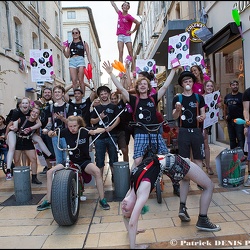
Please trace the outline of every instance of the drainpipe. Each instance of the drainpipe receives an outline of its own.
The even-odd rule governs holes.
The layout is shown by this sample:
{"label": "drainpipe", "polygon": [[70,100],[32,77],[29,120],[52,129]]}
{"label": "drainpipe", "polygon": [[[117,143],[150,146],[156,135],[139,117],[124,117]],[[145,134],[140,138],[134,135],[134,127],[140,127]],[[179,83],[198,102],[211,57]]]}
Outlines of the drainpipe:
{"label": "drainpipe", "polygon": [[196,22],[196,1],[193,1],[194,14],[194,18]]}
{"label": "drainpipe", "polygon": [[6,11],[7,28],[8,36],[8,48],[10,49],[12,48],[11,39],[10,25],[10,21],[9,8],[9,1],[5,1]]}
{"label": "drainpipe", "polygon": [[[37,13],[39,13],[38,24],[38,34],[39,44],[39,48],[42,49],[41,38],[41,26],[40,28],[41,24],[41,20],[40,22],[41,16],[39,12],[39,2],[37,2]],[[42,5],[42,2],[41,3]]]}

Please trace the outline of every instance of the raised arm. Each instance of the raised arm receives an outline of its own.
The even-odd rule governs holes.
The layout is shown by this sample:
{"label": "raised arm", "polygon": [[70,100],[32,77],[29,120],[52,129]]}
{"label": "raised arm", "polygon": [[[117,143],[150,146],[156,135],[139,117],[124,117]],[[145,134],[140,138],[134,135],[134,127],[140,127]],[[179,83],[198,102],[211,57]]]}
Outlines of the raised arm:
{"label": "raised arm", "polygon": [[168,76],[165,82],[162,87],[158,90],[158,100],[160,100],[166,92],[166,91],[168,87],[171,83],[173,79],[176,69],[174,68],[172,68],[169,75]]}
{"label": "raised arm", "polygon": [[118,80],[112,72],[113,71],[113,67],[111,65],[109,61],[105,62],[104,62],[102,67],[103,67],[110,76],[115,85],[122,95],[123,96],[125,100],[129,102],[129,94],[128,92]]}
{"label": "raised arm", "polygon": [[117,6],[114,1],[110,1],[111,4],[117,13],[119,12],[119,10]]}

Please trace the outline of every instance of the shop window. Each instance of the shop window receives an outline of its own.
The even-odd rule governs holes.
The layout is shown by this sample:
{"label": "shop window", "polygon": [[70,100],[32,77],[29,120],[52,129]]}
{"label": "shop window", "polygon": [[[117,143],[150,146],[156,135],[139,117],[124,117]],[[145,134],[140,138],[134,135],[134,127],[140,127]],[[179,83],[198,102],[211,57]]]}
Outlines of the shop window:
{"label": "shop window", "polygon": [[231,92],[230,83],[234,79],[238,80],[240,85],[238,90],[243,93],[245,88],[244,83],[244,72],[243,61],[242,40],[238,39],[231,43],[220,50],[214,54],[214,67],[215,71],[214,73],[215,77],[215,81],[219,87],[221,95],[221,100],[222,106],[220,110],[219,120],[216,126],[216,140],[223,143],[229,144],[229,140],[227,128],[227,125],[223,118],[223,110],[224,106],[223,103],[225,95]]}

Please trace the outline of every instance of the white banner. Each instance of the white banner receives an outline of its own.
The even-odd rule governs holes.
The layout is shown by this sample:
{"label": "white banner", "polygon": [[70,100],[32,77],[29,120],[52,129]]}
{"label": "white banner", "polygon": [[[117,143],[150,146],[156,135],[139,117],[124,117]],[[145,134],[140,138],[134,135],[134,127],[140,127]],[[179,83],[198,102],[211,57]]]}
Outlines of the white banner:
{"label": "white banner", "polygon": [[33,49],[35,50],[30,50],[30,58],[31,74],[31,78],[32,82],[41,82],[46,81],[51,82],[54,80],[50,77],[54,74],[53,67],[53,62],[52,49]]}

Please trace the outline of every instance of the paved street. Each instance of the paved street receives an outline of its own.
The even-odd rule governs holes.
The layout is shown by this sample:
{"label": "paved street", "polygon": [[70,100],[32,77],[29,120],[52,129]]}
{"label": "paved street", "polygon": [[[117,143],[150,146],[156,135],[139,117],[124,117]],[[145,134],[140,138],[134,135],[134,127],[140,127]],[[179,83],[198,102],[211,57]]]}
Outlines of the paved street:
{"label": "paved street", "polygon": [[[250,244],[249,236],[250,230],[250,188],[248,189],[242,185],[235,188],[224,188],[219,185],[215,165],[215,157],[225,148],[211,144],[211,155],[212,167],[216,174],[211,177],[215,184],[214,192],[208,215],[211,221],[221,226],[221,231],[215,232],[206,232],[198,231],[195,226],[198,214],[200,191],[195,184],[191,182],[187,204],[188,212],[192,220],[187,223],[182,223],[178,217],[179,202],[179,198],[173,194],[172,184],[167,176],[164,176],[164,181],[163,202],[158,204],[156,198],[156,193],[152,193],[147,203],[150,211],[140,217],[139,228],[144,228],[147,232],[137,235],[137,244],[149,244],[149,249],[166,248],[177,248],[181,249],[194,248],[225,248],[229,249],[242,248],[248,249]],[[79,249],[83,248],[94,249],[102,249],[106,248],[111,249],[129,249],[129,244],[128,235],[122,220],[120,201],[110,201],[111,210],[106,211],[102,210],[97,201],[98,197],[96,189],[93,185],[86,188],[85,194],[88,200],[81,202],[79,218],[76,224],[72,226],[66,227],[59,226],[53,219],[51,210],[39,211],[36,210],[37,205],[11,206],[0,206],[0,248],[17,249],[17,248],[30,249]],[[5,201],[14,194],[14,180],[6,181],[3,172],[0,170],[0,204]],[[42,181],[43,185],[38,185],[32,184],[32,195],[46,194],[46,175],[39,175],[38,179]],[[106,194],[111,193],[113,189],[111,181],[111,176],[108,164],[105,168],[105,190]],[[39,173],[44,168],[39,165]],[[133,161],[130,154],[130,166]],[[119,161],[122,161],[121,156]]]}

